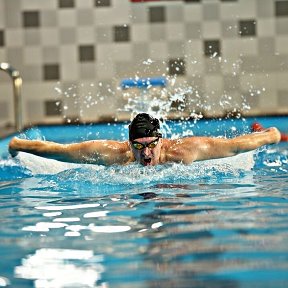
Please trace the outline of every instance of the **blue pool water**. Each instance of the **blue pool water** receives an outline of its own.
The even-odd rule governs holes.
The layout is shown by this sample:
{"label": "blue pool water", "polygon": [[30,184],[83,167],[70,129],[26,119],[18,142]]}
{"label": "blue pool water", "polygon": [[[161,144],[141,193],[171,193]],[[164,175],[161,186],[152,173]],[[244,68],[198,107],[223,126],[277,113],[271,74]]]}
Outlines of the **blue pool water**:
{"label": "blue pool water", "polygon": [[[0,287],[196,287],[288,287],[288,143],[281,143],[230,158],[198,162],[191,165],[171,164],[153,167],[142,167],[138,165],[104,167],[95,165],[83,165],[63,163],[22,153],[12,160],[7,152],[8,138],[0,140],[0,217],[1,221],[0,244]],[[254,119],[203,120],[196,122],[167,122],[164,126],[166,137],[175,137],[193,135],[224,135],[231,137],[249,131],[251,123],[256,120],[265,126],[276,126],[282,131],[288,133],[288,117],[270,117]],[[100,124],[81,126],[42,126],[24,131],[19,137],[65,142],[72,142],[96,138],[127,139],[127,123],[116,124]]]}

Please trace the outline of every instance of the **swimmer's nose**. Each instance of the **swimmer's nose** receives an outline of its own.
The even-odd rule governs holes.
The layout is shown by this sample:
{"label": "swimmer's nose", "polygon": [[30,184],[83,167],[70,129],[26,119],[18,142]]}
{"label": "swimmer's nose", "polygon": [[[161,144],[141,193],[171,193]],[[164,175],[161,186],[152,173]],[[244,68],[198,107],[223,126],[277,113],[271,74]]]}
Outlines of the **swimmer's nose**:
{"label": "swimmer's nose", "polygon": [[146,155],[148,156],[150,153],[150,151],[148,147],[145,147],[142,151],[143,155],[147,156]]}

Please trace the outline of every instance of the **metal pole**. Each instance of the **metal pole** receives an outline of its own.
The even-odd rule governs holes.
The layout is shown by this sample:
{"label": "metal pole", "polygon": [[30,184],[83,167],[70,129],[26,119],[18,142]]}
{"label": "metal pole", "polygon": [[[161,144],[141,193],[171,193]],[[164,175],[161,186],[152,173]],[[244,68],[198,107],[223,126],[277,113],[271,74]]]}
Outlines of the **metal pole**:
{"label": "metal pole", "polygon": [[7,63],[0,63],[0,70],[7,72],[12,79],[13,84],[14,104],[14,113],[15,127],[17,131],[18,131],[22,130],[23,126],[22,119],[22,99],[21,94],[22,82],[22,78],[20,77],[20,73],[9,64]]}

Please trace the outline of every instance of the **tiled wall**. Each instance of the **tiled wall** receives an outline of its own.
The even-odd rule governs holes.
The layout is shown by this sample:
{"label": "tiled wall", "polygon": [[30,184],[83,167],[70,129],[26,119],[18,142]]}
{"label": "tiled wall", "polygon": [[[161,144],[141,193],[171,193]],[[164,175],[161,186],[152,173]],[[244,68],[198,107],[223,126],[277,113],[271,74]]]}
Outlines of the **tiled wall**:
{"label": "tiled wall", "polygon": [[[121,118],[121,110],[127,102],[127,92],[119,88],[122,79],[132,77],[151,77],[166,76],[170,79],[167,91],[169,98],[176,93],[185,95],[185,113],[202,112],[208,115],[221,114],[237,109],[247,114],[263,114],[288,113],[288,0],[187,0],[153,1],[103,0],[0,0],[0,62],[8,62],[19,70],[23,79],[23,116],[26,124],[41,122],[75,119],[92,121],[116,115]],[[0,124],[13,123],[12,82],[4,72],[0,72]]]}

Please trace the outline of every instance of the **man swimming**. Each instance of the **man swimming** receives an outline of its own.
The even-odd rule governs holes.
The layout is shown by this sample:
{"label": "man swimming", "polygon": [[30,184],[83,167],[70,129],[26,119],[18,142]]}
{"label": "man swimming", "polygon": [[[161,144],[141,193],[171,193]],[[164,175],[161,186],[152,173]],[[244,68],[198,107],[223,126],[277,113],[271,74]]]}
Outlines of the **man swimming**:
{"label": "man swimming", "polygon": [[279,142],[281,137],[280,133],[277,128],[272,127],[260,132],[239,136],[231,139],[207,137],[198,137],[194,136],[177,139],[167,139],[163,138],[159,130],[160,126],[159,120],[145,113],[139,113],[129,125],[129,141],[101,140],[84,141],[80,143],[62,144],[53,142],[34,140],[21,139],[14,137],[9,144],[9,151],[12,156],[16,156],[18,151],[25,152],[40,156],[65,162],[86,163],[105,165],[111,165],[116,164],[125,165],[134,162],[140,163],[145,166],[153,166],[169,162],[174,162],[188,164],[196,161],[227,157],[233,156],[240,153],[253,150],[267,144],[274,144]]}

